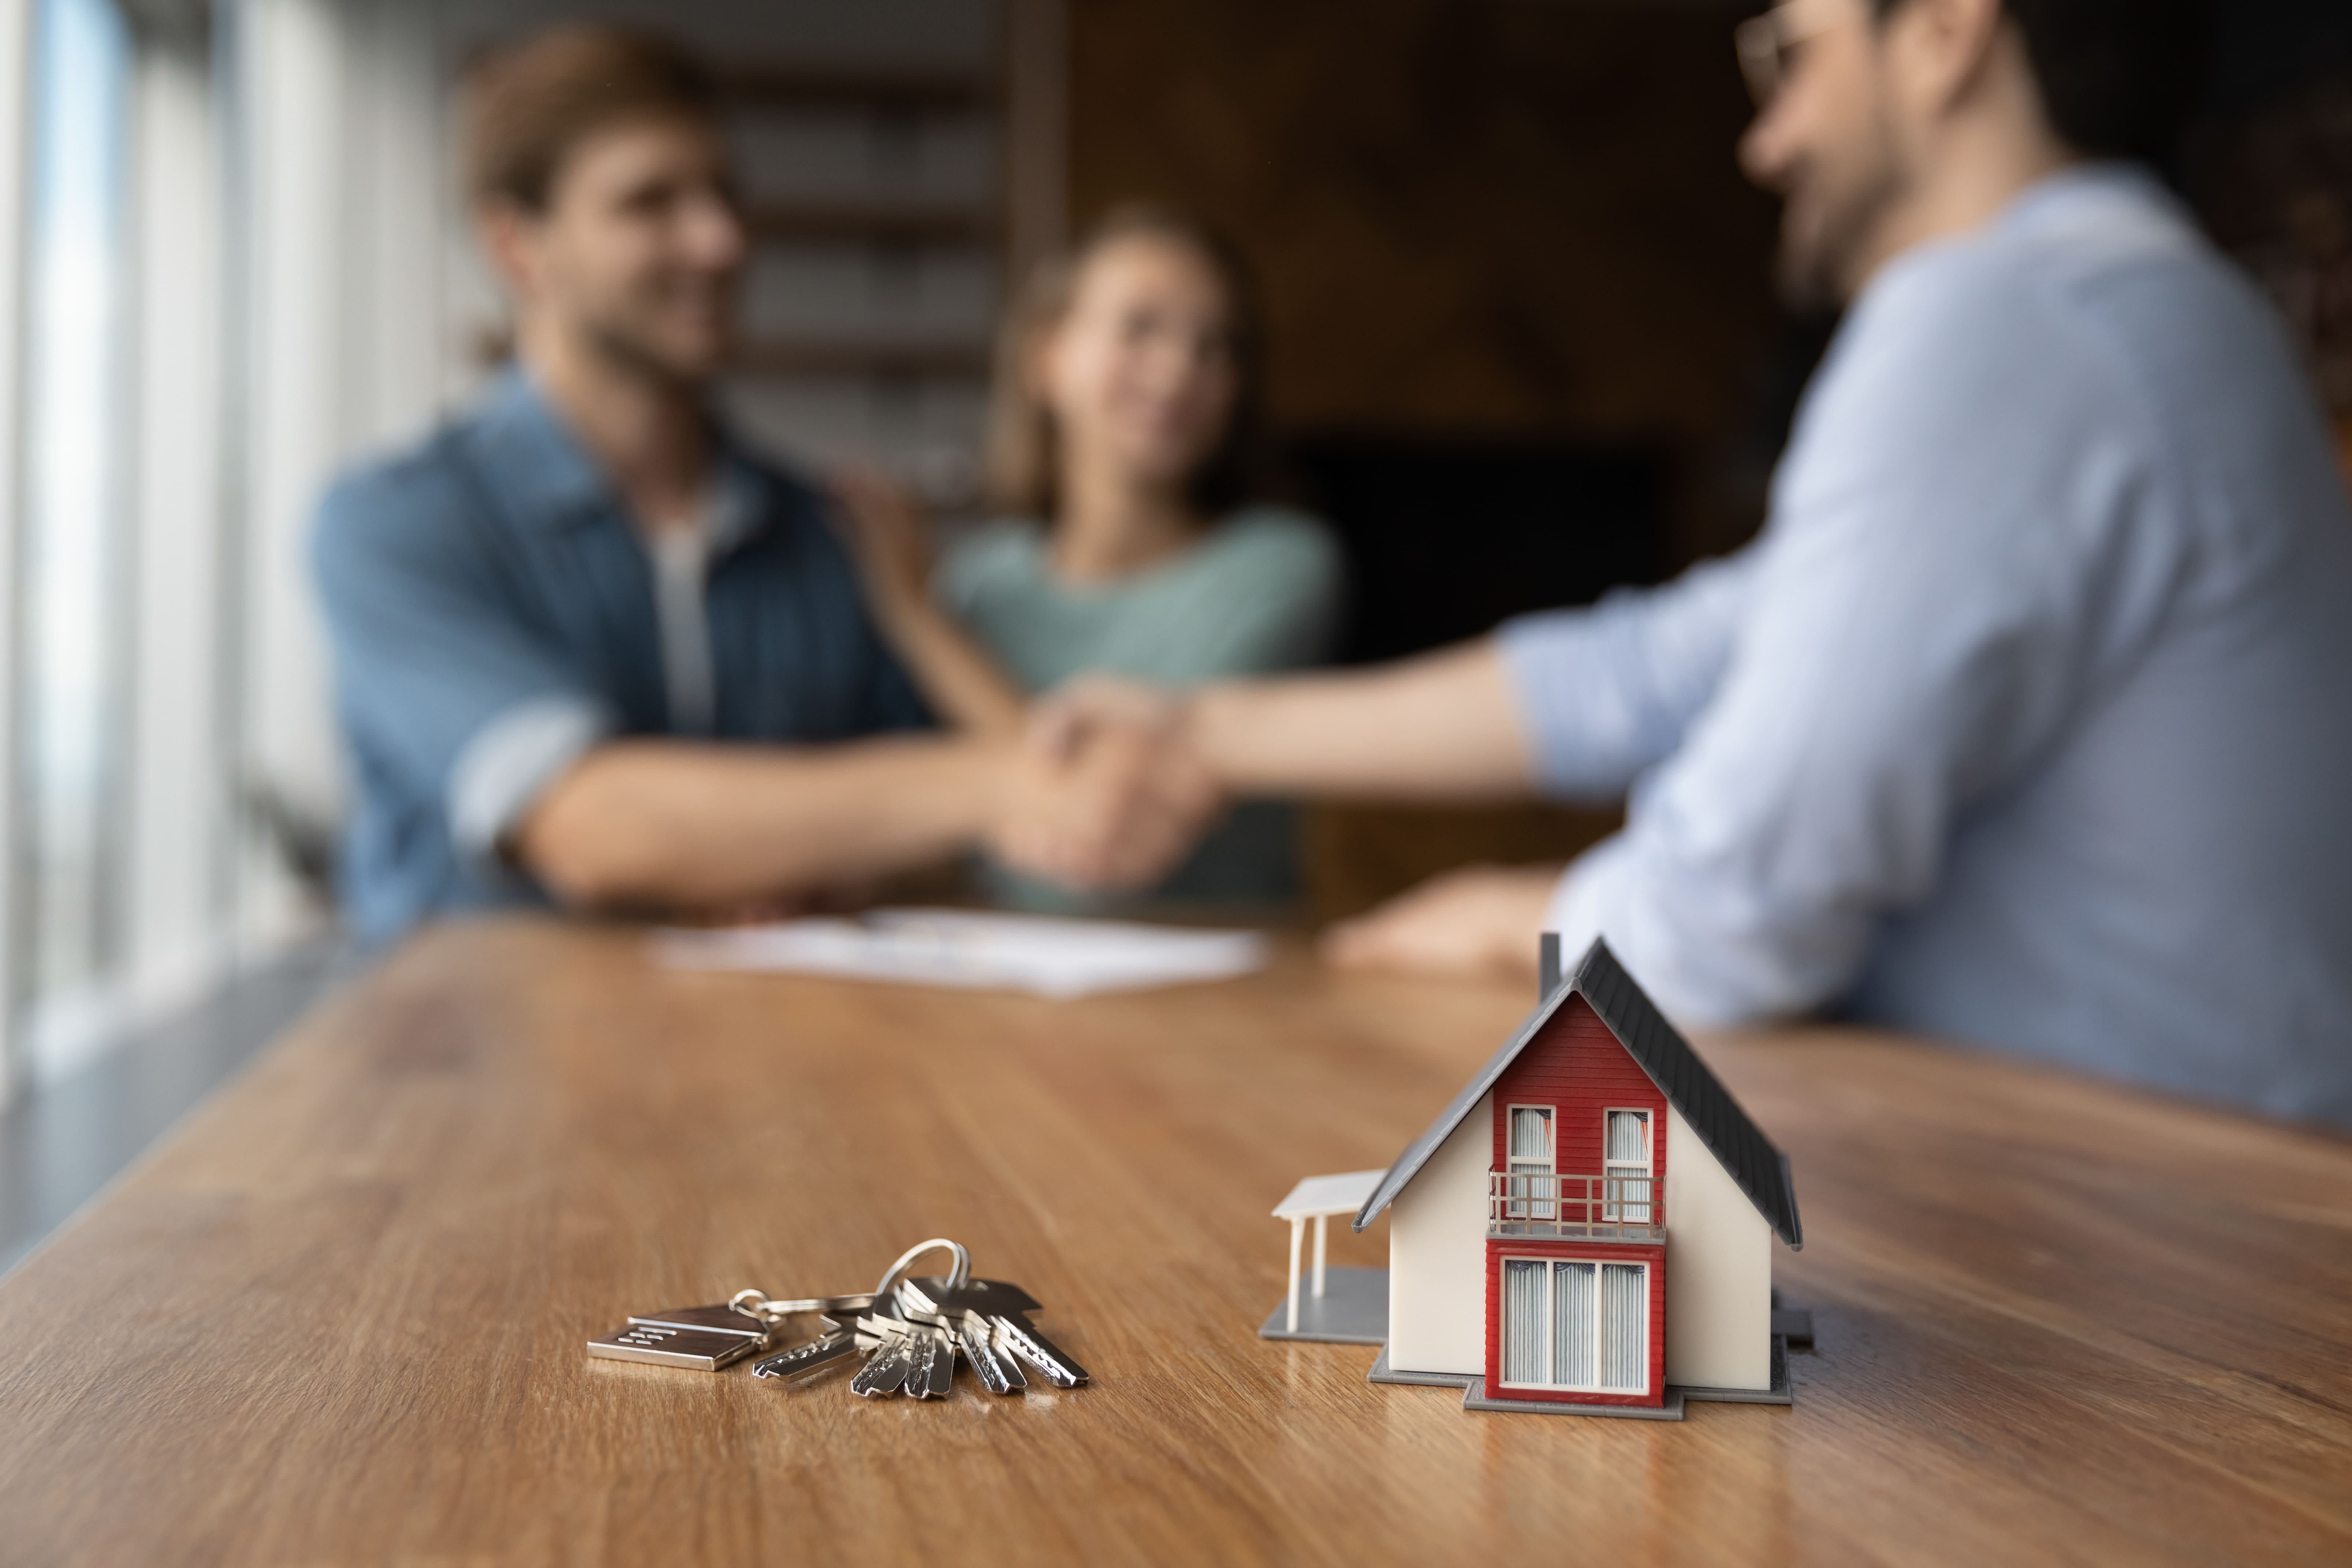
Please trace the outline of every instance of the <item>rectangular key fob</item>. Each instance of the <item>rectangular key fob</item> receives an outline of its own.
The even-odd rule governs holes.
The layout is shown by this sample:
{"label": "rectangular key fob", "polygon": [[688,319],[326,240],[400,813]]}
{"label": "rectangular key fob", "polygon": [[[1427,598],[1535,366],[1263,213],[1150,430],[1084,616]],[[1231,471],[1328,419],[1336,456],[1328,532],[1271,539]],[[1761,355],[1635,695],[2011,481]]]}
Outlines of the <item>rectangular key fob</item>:
{"label": "rectangular key fob", "polygon": [[715,1372],[767,1346],[771,1330],[760,1321],[720,1304],[631,1317],[624,1327],[587,1342],[589,1356]]}

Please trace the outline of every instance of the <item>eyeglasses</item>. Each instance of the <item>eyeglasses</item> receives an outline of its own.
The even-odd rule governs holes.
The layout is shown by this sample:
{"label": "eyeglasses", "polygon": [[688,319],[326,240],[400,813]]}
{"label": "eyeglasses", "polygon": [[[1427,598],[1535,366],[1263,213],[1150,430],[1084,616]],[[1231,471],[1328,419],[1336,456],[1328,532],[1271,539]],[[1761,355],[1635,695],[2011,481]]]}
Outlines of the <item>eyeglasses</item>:
{"label": "eyeglasses", "polygon": [[1785,0],[1765,13],[1742,23],[1735,29],[1735,47],[1749,91],[1759,108],[1766,107],[1792,73],[1797,47],[1856,14],[1852,0]]}

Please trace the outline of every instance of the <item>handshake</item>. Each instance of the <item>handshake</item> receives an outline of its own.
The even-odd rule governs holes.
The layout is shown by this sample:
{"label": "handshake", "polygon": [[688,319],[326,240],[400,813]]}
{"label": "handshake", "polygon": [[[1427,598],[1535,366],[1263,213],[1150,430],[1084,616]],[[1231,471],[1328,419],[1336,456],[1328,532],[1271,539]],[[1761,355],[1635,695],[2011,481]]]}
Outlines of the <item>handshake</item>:
{"label": "handshake", "polygon": [[1013,869],[1083,892],[1122,892],[1148,888],[1168,876],[1221,816],[1228,803],[1223,785],[1193,741],[1187,700],[1167,689],[1111,677],[1087,676],[1059,688],[1035,704],[1011,765],[1012,778],[988,838],[995,856]]}
{"label": "handshake", "polygon": [[[993,852],[1012,868],[1085,892],[1139,891],[1166,879],[1239,792],[1425,800],[1503,798],[1527,790],[1529,765],[1492,654],[1481,649],[1437,660],[1402,679],[1352,675],[1277,685],[1210,687],[1187,695],[1114,678],[1082,677],[1035,703],[1009,764],[1013,774],[987,837]],[[1440,875],[1323,932],[1318,945],[1326,960],[1347,968],[1437,974],[1528,977],[1564,866],[1468,866]]]}

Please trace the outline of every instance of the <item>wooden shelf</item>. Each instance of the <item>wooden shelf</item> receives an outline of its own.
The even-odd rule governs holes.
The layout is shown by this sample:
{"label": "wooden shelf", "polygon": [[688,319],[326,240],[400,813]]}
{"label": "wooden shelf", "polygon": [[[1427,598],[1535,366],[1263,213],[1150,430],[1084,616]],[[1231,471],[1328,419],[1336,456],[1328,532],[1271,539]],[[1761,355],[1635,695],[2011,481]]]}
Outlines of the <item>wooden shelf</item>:
{"label": "wooden shelf", "polygon": [[992,76],[966,71],[870,71],[814,69],[782,67],[744,67],[721,73],[723,89],[740,104],[764,107],[807,106],[907,112],[975,112],[995,106],[999,86]]}
{"label": "wooden shelf", "polygon": [[838,203],[772,203],[751,205],[745,211],[745,223],[758,238],[914,243],[987,243],[994,238],[997,222],[992,207]]}
{"label": "wooden shelf", "polygon": [[731,368],[740,375],[864,375],[980,378],[988,374],[991,353],[984,343],[963,342],[920,342],[891,343],[769,338],[749,341],[734,355]]}

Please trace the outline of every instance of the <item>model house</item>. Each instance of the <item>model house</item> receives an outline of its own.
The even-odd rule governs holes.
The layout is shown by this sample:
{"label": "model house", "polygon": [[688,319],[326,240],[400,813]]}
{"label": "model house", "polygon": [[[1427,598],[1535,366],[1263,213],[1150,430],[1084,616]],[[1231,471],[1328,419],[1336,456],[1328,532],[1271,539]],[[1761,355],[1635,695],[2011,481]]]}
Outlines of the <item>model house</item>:
{"label": "model house", "polygon": [[1675,1417],[1685,1397],[1787,1403],[1786,1350],[1773,1337],[1771,1269],[1774,1237],[1796,1248],[1802,1237],[1789,1163],[1600,941],[1559,980],[1557,938],[1547,938],[1545,983],[1538,1006],[1377,1184],[1353,1220],[1359,1232],[1391,1209],[1386,1347],[1371,1375],[1375,1381],[1463,1385],[1470,1407]]}

